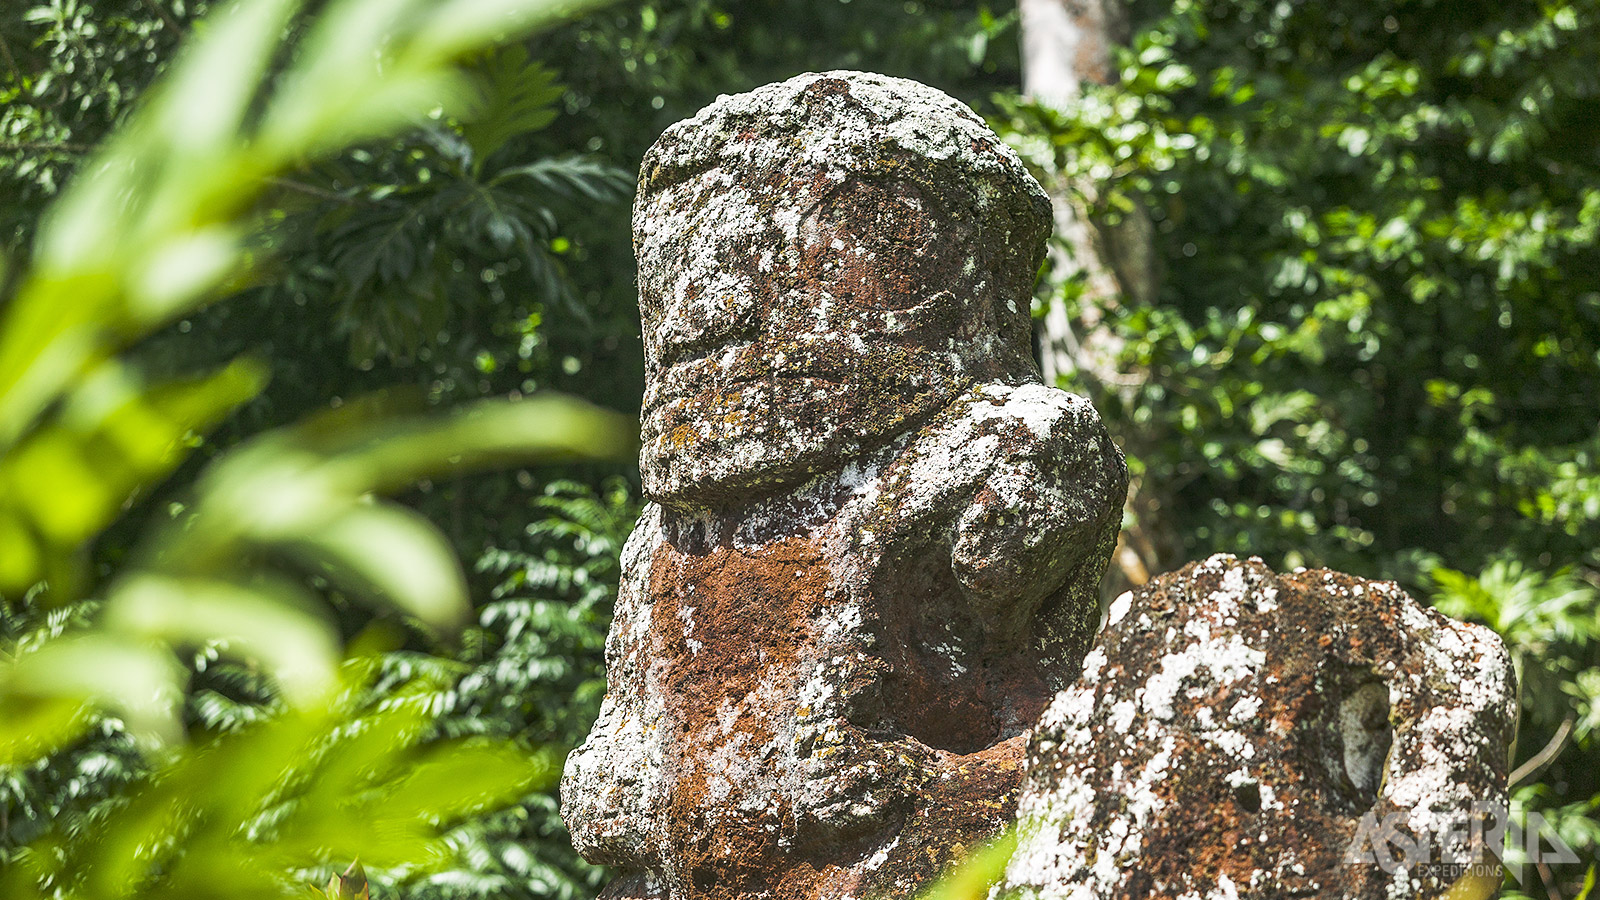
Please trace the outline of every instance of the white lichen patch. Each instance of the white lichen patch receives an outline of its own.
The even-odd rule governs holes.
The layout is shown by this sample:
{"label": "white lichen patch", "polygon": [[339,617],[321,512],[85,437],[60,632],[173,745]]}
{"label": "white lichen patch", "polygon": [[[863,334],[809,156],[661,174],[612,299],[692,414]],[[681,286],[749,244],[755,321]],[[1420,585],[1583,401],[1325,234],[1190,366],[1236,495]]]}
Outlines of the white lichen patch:
{"label": "white lichen patch", "polygon": [[1131,605],[1132,597],[1131,591],[1125,591],[1114,599],[1107,611],[1106,625],[1111,626],[1119,624],[1126,615]]}
{"label": "white lichen patch", "polygon": [[1186,634],[1198,638],[1192,644],[1162,657],[1159,671],[1144,684],[1143,691],[1143,707],[1146,714],[1158,720],[1172,720],[1176,714],[1176,707],[1181,697],[1194,696],[1215,686],[1227,686],[1241,679],[1255,675],[1265,660],[1265,654],[1260,650],[1253,648],[1240,636],[1235,634],[1213,639],[1208,625],[1202,620],[1193,620],[1188,624],[1200,626],[1192,630],[1186,629]]}

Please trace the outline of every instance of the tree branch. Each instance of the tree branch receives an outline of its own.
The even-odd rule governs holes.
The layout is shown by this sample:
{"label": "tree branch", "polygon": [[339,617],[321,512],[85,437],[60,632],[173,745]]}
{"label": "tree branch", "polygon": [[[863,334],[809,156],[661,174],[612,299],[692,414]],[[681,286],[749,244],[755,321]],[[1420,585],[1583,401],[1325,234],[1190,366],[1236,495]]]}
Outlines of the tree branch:
{"label": "tree branch", "polygon": [[1565,900],[1556,883],[1552,871],[1546,863],[1542,860],[1535,863],[1536,868],[1550,897],[1556,900]]}
{"label": "tree branch", "polygon": [[3,34],[0,34],[0,56],[3,56],[5,64],[10,71],[13,77],[19,84],[24,79],[7,42],[4,39]]}
{"label": "tree branch", "polygon": [[1546,746],[1516,769],[1508,778],[1508,788],[1513,787],[1535,774],[1557,756],[1561,750],[1574,725],[1574,719],[1569,715],[1562,723],[1557,732]]}

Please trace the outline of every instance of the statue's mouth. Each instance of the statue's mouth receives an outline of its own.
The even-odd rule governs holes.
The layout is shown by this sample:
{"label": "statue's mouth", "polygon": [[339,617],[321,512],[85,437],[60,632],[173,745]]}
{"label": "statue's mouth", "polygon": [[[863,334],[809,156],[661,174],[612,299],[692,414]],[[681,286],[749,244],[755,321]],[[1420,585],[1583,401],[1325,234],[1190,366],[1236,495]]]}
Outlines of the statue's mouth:
{"label": "statue's mouth", "polygon": [[715,412],[732,412],[743,403],[737,395],[746,395],[752,387],[767,386],[770,397],[805,402],[809,389],[824,389],[828,386],[847,387],[859,365],[854,357],[841,358],[839,352],[827,352],[813,343],[787,354],[772,349],[765,342],[749,342],[688,353],[678,357],[650,379],[643,399],[642,416],[647,436],[651,431],[650,424],[670,415],[674,418],[693,407]]}
{"label": "statue's mouth", "polygon": [[[849,368],[818,365],[811,361],[802,366],[772,366],[769,359],[765,365],[744,365],[737,361],[729,365],[726,357],[705,357],[689,360],[674,366],[646,390],[642,414],[647,418],[663,407],[695,397],[728,392],[753,385],[778,383],[799,384],[818,382],[844,382],[850,380]],[[759,351],[751,355],[758,361],[762,358]]]}
{"label": "statue's mouth", "polygon": [[855,336],[805,337],[803,341],[753,342],[682,355],[653,374],[645,394],[641,422],[646,491],[657,500],[715,495],[722,502],[751,499],[794,483],[864,449],[945,404],[971,382],[954,355],[907,343],[876,341],[868,345]]}
{"label": "statue's mouth", "polygon": [[842,390],[864,390],[881,397],[898,396],[910,401],[931,391],[953,397],[955,390],[940,390],[938,383],[965,368],[955,352],[935,350],[911,341],[877,341],[869,345],[857,334],[787,335],[709,347],[663,347],[656,371],[648,375],[642,413],[647,421],[662,409],[698,396],[713,395],[756,384],[778,384],[804,386],[833,384]]}
{"label": "statue's mouth", "polygon": [[669,373],[670,390],[655,389],[646,394],[641,422],[642,437],[647,447],[655,446],[660,453],[675,445],[687,450],[705,442],[724,443],[754,439],[787,444],[803,437],[843,431],[846,426],[839,415],[848,397],[860,395],[860,389],[838,372],[787,368],[762,371],[728,370],[711,359],[682,363]]}

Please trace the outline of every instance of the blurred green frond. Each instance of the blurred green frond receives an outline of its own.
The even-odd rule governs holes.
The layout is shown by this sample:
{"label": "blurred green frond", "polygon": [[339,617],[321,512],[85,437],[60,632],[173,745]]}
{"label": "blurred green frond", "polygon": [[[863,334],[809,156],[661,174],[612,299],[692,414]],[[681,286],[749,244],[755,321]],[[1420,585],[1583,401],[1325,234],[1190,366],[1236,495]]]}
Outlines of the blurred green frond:
{"label": "blurred green frond", "polygon": [[[253,202],[268,189],[270,177],[298,168],[308,158],[424,120],[438,104],[458,105],[470,91],[452,61],[475,43],[553,14],[554,3],[459,0],[439,6],[342,0],[323,9],[269,92],[259,87],[297,6],[292,0],[250,0],[223,9],[49,211],[37,237],[32,270],[17,288],[0,321],[0,447],[9,475],[0,494],[0,537],[17,543],[0,570],[0,590],[14,591],[48,575],[67,589],[76,545],[103,527],[136,485],[170,469],[182,447],[174,439],[203,429],[259,390],[262,374],[245,367],[229,368],[208,381],[146,387],[113,362],[113,354],[208,300],[227,284],[240,284],[254,264],[246,248]],[[96,464],[120,438],[139,442],[124,448],[125,467]]]}
{"label": "blurred green frond", "polygon": [[[132,787],[124,803],[93,821],[74,821],[74,833],[49,832],[0,876],[0,886],[8,898],[48,897],[56,889],[84,898],[213,896],[220,884],[231,897],[256,898],[304,896],[289,869],[322,860],[360,859],[377,866],[405,866],[419,872],[446,865],[453,855],[446,834],[459,820],[509,803],[533,787],[549,786],[559,773],[558,759],[500,743],[425,740],[431,724],[427,704],[399,703],[362,707],[360,681],[348,681],[344,689],[316,705],[287,710],[261,722],[209,740],[175,756]],[[370,666],[356,665],[349,677]]]}
{"label": "blurred green frond", "polygon": [[[294,0],[241,0],[218,11],[42,219],[28,270],[5,299],[0,338],[0,591],[5,597],[0,696],[0,892],[5,896],[151,897],[304,895],[291,871],[326,860],[358,858],[415,876],[450,865],[449,830],[553,783],[559,760],[494,736],[441,738],[434,721],[450,707],[448,685],[424,670],[375,692],[355,664],[340,681],[344,640],[324,596],[369,600],[434,629],[456,629],[470,619],[467,585],[447,538],[417,512],[375,498],[426,477],[531,462],[626,454],[631,426],[585,405],[560,399],[486,401],[447,415],[396,415],[368,402],[260,437],[219,458],[96,586],[86,566],[88,545],[202,442],[201,435],[262,390],[263,366],[240,361],[201,378],[149,378],[125,351],[261,272],[257,207],[279,178],[351,143],[387,135],[465,103],[472,85],[456,61],[556,13],[552,2],[335,0],[302,22]],[[77,773],[63,784],[51,776],[68,762]],[[92,588],[97,602],[74,602]]]}

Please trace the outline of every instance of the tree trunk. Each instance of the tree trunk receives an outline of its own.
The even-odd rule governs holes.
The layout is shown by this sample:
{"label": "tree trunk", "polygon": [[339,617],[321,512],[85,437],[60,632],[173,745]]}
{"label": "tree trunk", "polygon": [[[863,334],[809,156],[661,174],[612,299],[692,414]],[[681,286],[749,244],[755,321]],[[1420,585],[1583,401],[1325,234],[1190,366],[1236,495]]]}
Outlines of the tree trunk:
{"label": "tree trunk", "polygon": [[[1114,397],[1125,410],[1148,375],[1142,371],[1123,371],[1118,367],[1123,343],[1108,325],[1107,316],[1123,304],[1153,303],[1156,281],[1150,220],[1137,208],[1111,228],[1090,216],[1101,195],[1102,185],[1055,174],[1043,184],[1054,206],[1055,232],[1046,281],[1050,301],[1040,327],[1040,358],[1042,375],[1049,384],[1077,383],[1107,412]],[[1112,47],[1127,40],[1126,0],[1019,0],[1024,94],[1039,103],[1066,111],[1078,102],[1086,84],[1108,85],[1117,79]],[[1105,587],[1110,596],[1142,583],[1174,564],[1177,544],[1165,522],[1160,503],[1137,465],[1131,475],[1126,522]],[[1155,437],[1129,420],[1108,416],[1108,425],[1131,458],[1144,458]],[[1075,311],[1067,301],[1069,284],[1079,299]]]}

